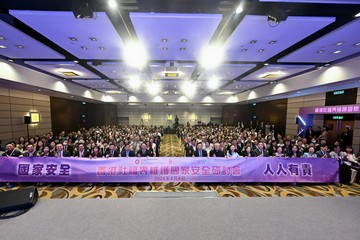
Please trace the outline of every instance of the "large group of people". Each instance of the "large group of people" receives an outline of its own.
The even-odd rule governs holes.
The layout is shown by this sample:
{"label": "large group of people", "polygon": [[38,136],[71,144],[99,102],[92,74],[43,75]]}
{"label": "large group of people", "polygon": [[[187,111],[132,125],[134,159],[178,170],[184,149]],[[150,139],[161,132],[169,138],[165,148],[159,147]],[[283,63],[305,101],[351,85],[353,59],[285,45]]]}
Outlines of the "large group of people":
{"label": "large group of people", "polygon": [[[310,126],[302,136],[283,136],[277,133],[274,125],[261,123],[256,126],[250,125],[246,128],[242,122],[235,126],[230,126],[219,124],[199,125],[195,126],[185,125],[178,126],[177,130],[179,138],[184,147],[184,156],[191,157],[270,157],[336,158],[343,164],[352,169],[354,178],[354,173],[359,167],[359,155],[354,155],[351,143],[351,132],[347,127],[339,140],[331,143],[328,142],[327,127],[318,127],[315,132]],[[70,157],[93,158],[130,157],[147,157],[160,156],[161,137],[164,133],[164,127],[136,125],[132,126],[104,126],[87,129],[83,128],[69,133],[62,132],[56,136],[51,132],[41,136],[32,137],[27,141],[24,137],[20,137],[17,142],[13,141],[6,144],[2,156],[15,157],[41,156],[48,157]]]}

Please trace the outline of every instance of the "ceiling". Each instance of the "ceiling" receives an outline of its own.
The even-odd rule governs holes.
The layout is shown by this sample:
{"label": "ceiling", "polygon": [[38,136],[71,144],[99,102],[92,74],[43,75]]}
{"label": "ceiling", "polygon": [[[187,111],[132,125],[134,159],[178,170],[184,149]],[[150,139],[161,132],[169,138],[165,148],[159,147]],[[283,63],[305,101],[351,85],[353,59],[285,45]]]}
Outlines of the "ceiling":
{"label": "ceiling", "polygon": [[[289,97],[300,93],[296,89],[303,89],[302,94],[325,91],[319,84],[315,85],[305,83],[300,85],[291,80],[301,76],[311,77],[313,72],[321,70],[325,66],[338,64],[360,57],[360,17],[354,17],[360,10],[360,1],[346,0],[339,1],[270,0],[219,1],[215,0],[112,0],[117,6],[112,8],[106,0],[53,1],[41,0],[2,0],[0,4],[0,59],[39,73],[43,76],[42,84],[36,85],[26,78],[20,81],[32,91],[43,91],[54,95],[59,94],[63,97],[76,97],[107,102],[179,102],[219,103],[242,102]],[[274,94],[267,94],[253,98],[252,91],[259,91],[281,82],[294,88]],[[51,84],[47,84],[47,78],[61,81],[68,87],[66,91],[61,88],[51,88]],[[13,82],[0,72],[0,82],[19,89],[19,81]],[[356,87],[360,85],[358,79],[340,78],[334,82],[346,81],[347,87]],[[280,22],[271,21],[268,17],[280,18]],[[75,14],[82,14],[86,18],[76,18]],[[238,6],[242,7],[243,11],[237,13]],[[94,94],[83,93],[89,90]],[[324,82],[323,85],[335,84]]]}

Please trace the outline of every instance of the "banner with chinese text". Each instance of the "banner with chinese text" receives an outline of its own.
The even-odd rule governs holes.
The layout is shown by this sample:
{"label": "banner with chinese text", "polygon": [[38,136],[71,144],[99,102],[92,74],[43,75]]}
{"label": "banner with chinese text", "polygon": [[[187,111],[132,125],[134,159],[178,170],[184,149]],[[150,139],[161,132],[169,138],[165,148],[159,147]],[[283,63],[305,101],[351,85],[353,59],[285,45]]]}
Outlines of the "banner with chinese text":
{"label": "banner with chinese text", "polygon": [[325,158],[270,158],[262,157],[252,158],[248,157],[240,158],[203,158],[171,157],[145,158],[105,158],[95,159],[70,157],[66,158],[49,157],[45,158],[41,157],[24,157],[20,158],[14,157],[0,157],[0,182],[180,182],[284,182],[338,182],[338,171],[339,165],[337,159]]}

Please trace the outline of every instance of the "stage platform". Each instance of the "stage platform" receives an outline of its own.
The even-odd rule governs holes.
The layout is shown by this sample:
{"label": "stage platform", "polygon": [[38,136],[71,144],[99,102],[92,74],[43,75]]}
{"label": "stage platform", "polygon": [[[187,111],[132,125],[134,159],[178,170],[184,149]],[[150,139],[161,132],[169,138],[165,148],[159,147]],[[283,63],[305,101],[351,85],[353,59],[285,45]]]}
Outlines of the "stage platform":
{"label": "stage platform", "polygon": [[347,239],[351,240],[359,239],[360,197],[338,197],[264,198],[212,198],[186,197],[184,198],[143,198],[121,199],[53,199],[49,200],[41,199],[29,212],[16,218],[5,220],[0,220],[0,234],[2,240],[31,239],[78,239],[148,239],[182,240],[187,239],[277,239]]}

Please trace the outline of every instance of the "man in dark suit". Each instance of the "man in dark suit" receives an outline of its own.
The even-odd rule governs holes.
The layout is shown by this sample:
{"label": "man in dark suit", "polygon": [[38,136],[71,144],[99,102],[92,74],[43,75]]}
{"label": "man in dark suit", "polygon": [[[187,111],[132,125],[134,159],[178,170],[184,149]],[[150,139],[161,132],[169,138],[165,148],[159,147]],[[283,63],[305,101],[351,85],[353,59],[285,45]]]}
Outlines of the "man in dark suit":
{"label": "man in dark suit", "polygon": [[69,152],[72,157],[74,153],[74,149],[73,146],[72,146],[68,144],[68,140],[64,140],[63,143],[63,149],[67,151],[69,151]]}
{"label": "man in dark suit", "polygon": [[55,151],[54,156],[59,157],[69,157],[71,156],[69,151],[67,151],[63,149],[63,145],[60,143],[59,142],[56,146],[56,153]]}
{"label": "man in dark suit", "polygon": [[6,146],[6,150],[2,155],[2,156],[13,157],[18,157],[22,155],[20,151],[15,149],[15,147],[12,143],[8,143]]}
{"label": "man in dark suit", "polygon": [[106,157],[119,157],[119,153],[116,149],[115,143],[114,145],[112,142],[109,146],[109,147],[105,154]]}
{"label": "man in dark suit", "polygon": [[256,148],[253,150],[252,155],[254,157],[269,157],[269,155],[266,149],[264,149],[264,144],[263,142],[259,142]]}
{"label": "man in dark suit", "polygon": [[200,142],[198,143],[197,143],[196,147],[196,151],[194,153],[194,157],[207,157],[208,155],[207,156],[207,151],[202,149],[203,146],[201,142]]}
{"label": "man in dark suit", "polygon": [[318,157],[319,158],[331,158],[331,155],[329,154],[327,145],[321,145],[320,148],[320,150],[316,152],[316,154]]}
{"label": "man in dark suit", "polygon": [[308,143],[310,143],[312,138],[316,137],[315,136],[315,133],[313,129],[312,130],[312,126],[309,126],[307,130],[305,132],[305,138],[307,139]]}
{"label": "man in dark suit", "polygon": [[28,144],[26,148],[26,150],[23,154],[24,157],[34,157],[39,156],[38,152],[36,150],[35,152],[34,145],[30,144]]}
{"label": "man in dark suit", "polygon": [[209,156],[212,157],[225,157],[224,152],[220,150],[220,143],[216,142],[214,145],[214,149],[210,151]]}
{"label": "man in dark suit", "polygon": [[83,157],[88,158],[90,154],[85,148],[84,144],[83,143],[79,143],[81,144],[78,144],[77,150],[74,155],[76,157]]}
{"label": "man in dark suit", "polygon": [[193,156],[195,151],[196,151],[196,140],[194,137],[191,141],[191,144],[187,147],[186,152],[186,157],[191,157]]}
{"label": "man in dark suit", "polygon": [[137,152],[137,156],[140,157],[147,157],[151,156],[151,151],[147,149],[146,143],[142,143],[141,145],[141,149]]}
{"label": "man in dark suit", "polygon": [[121,157],[135,157],[135,153],[131,150],[130,149],[130,145],[128,144],[126,144],[123,151],[121,153]]}

